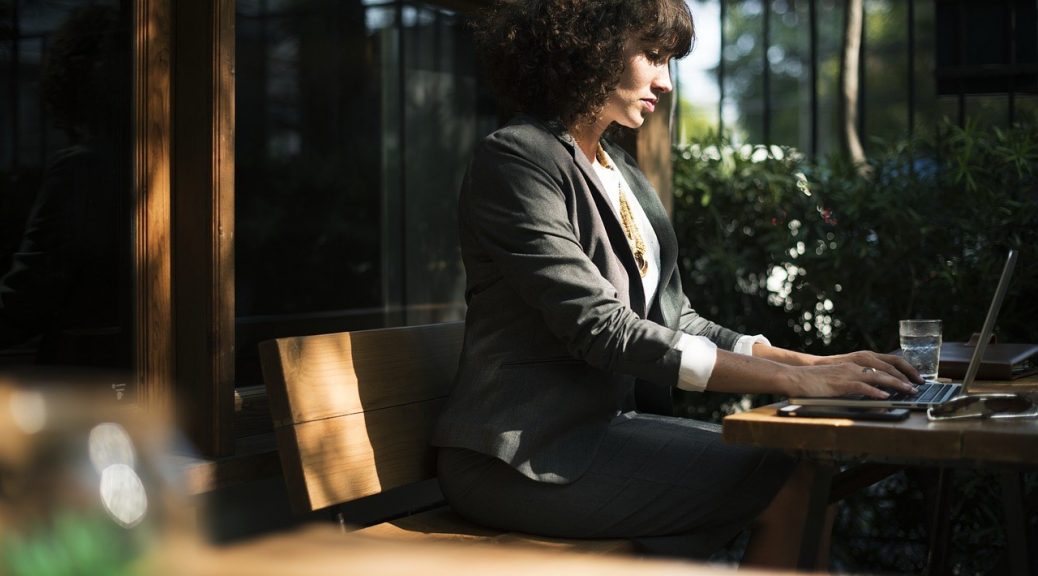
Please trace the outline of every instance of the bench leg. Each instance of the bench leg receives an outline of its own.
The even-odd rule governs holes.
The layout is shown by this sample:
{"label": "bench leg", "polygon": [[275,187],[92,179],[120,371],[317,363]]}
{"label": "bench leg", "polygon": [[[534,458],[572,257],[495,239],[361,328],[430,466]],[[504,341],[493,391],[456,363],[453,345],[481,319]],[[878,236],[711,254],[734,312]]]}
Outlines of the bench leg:
{"label": "bench leg", "polygon": [[1025,576],[1029,574],[1030,565],[1027,547],[1027,524],[1023,493],[1023,482],[1022,473],[1015,471],[1005,471],[1000,474],[1000,480],[1007,538],[1007,554],[1011,574]]}
{"label": "bench leg", "polygon": [[816,566],[822,534],[826,524],[826,520],[835,469],[835,464],[831,462],[816,462],[813,480],[807,508],[797,565],[798,570],[813,570]]}
{"label": "bench leg", "polygon": [[935,504],[930,528],[929,549],[926,573],[931,576],[942,576],[948,572],[947,563],[948,542],[950,538],[949,501],[952,479],[952,470],[943,467],[938,470]]}

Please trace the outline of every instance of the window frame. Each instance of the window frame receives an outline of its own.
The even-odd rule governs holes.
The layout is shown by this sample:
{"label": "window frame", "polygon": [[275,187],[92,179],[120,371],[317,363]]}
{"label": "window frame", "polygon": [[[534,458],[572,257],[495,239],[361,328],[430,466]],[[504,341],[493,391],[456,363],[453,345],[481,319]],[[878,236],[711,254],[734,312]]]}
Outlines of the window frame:
{"label": "window frame", "polygon": [[[179,425],[201,457],[208,459],[233,456],[240,438],[270,429],[263,386],[235,387],[234,218],[235,96],[235,0],[216,0],[206,3],[165,0],[132,0],[134,15],[134,181],[132,201],[135,298],[134,375],[139,402],[146,410],[175,411]],[[628,146],[643,159],[643,169],[669,209],[671,189],[669,118],[662,114],[654,116]],[[435,5],[467,13],[490,5],[488,0],[435,0]]]}

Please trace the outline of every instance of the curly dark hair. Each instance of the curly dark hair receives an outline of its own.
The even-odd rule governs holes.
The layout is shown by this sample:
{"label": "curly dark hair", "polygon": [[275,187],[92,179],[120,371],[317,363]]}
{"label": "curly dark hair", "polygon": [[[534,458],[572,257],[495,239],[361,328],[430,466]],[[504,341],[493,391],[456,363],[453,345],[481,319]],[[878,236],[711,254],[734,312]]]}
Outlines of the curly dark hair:
{"label": "curly dark hair", "polygon": [[124,15],[115,6],[91,5],[73,10],[51,37],[41,72],[40,88],[42,100],[51,112],[55,126],[64,130],[74,142],[82,138],[88,130],[101,127],[112,129],[126,116],[125,107],[129,97],[131,70],[130,66],[129,31]]}
{"label": "curly dark hair", "polygon": [[497,95],[510,112],[524,112],[567,125],[596,115],[618,83],[625,66],[624,56],[625,44],[630,39],[645,41],[673,58],[682,58],[690,52],[695,35],[692,17],[684,0],[501,0],[474,24],[476,42]]}

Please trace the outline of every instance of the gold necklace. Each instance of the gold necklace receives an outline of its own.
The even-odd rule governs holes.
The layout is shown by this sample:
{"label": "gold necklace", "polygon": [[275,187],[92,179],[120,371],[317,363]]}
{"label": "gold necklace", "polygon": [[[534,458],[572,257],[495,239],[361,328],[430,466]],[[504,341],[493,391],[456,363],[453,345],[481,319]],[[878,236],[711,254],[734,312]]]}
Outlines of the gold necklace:
{"label": "gold necklace", "polygon": [[646,257],[646,246],[635,222],[632,211],[622,187],[622,176],[617,169],[609,160],[601,144],[599,144],[596,154],[597,161],[604,167],[614,172],[617,177],[617,188],[619,196],[619,208],[622,227],[629,246],[633,255],[641,277],[645,277],[648,272],[648,261]]}

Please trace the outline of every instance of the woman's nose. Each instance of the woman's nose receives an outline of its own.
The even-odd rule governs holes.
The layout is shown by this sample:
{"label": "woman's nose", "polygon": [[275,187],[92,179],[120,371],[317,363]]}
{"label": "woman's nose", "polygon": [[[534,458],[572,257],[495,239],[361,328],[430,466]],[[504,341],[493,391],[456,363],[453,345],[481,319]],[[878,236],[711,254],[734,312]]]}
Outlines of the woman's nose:
{"label": "woman's nose", "polygon": [[673,86],[671,82],[670,71],[670,65],[669,62],[659,67],[659,71],[655,78],[654,78],[652,87],[655,92],[668,93],[673,90]]}

